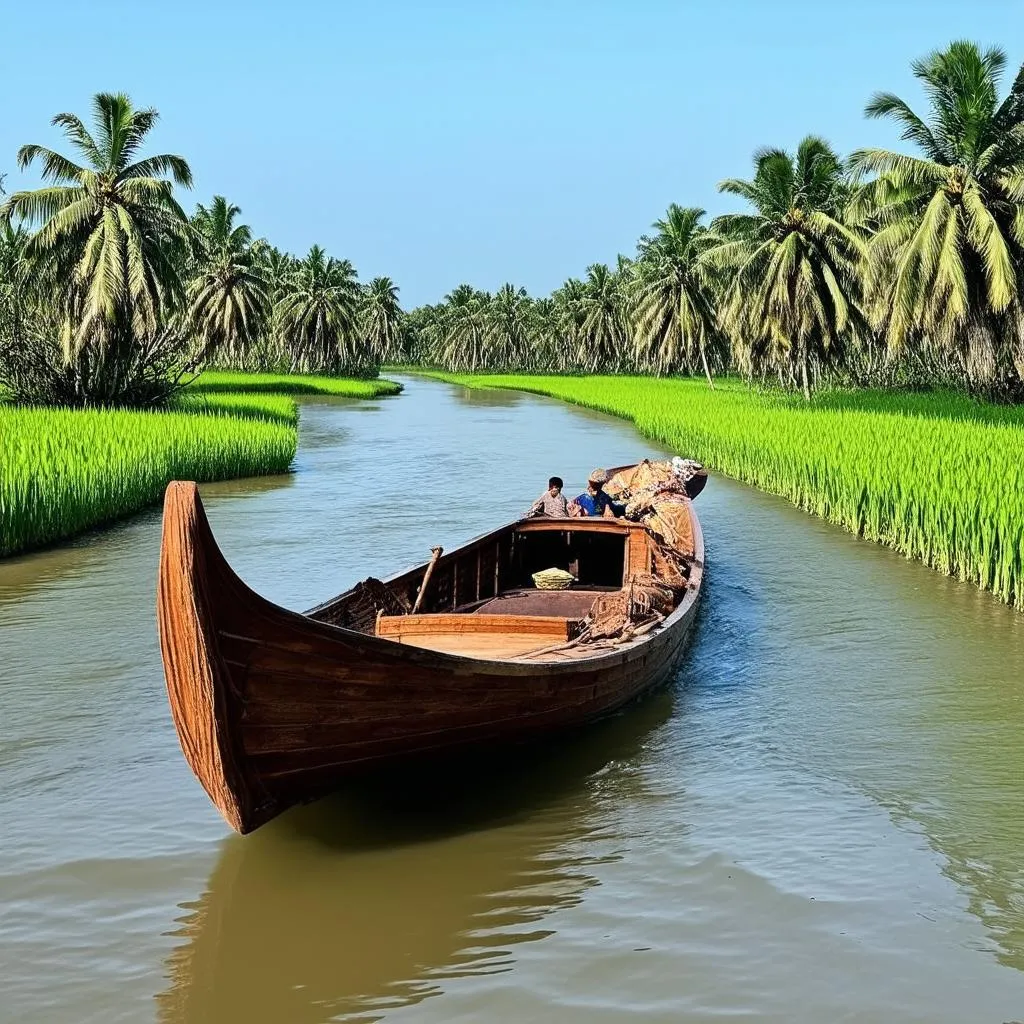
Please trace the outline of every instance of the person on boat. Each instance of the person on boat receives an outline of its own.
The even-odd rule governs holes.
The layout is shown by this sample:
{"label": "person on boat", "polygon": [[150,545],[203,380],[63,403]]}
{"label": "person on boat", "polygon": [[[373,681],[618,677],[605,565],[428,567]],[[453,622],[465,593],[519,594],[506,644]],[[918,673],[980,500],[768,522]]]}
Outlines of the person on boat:
{"label": "person on boat", "polygon": [[589,475],[587,490],[575,498],[572,504],[578,510],[577,514],[585,516],[603,516],[606,509],[610,509],[614,517],[622,517],[625,512],[625,505],[613,501],[603,488],[608,479],[608,474],[602,469],[596,469]]}
{"label": "person on boat", "polygon": [[558,518],[568,517],[567,501],[562,493],[563,483],[562,479],[556,475],[549,479],[547,489],[530,507],[527,513],[528,517],[539,515]]}

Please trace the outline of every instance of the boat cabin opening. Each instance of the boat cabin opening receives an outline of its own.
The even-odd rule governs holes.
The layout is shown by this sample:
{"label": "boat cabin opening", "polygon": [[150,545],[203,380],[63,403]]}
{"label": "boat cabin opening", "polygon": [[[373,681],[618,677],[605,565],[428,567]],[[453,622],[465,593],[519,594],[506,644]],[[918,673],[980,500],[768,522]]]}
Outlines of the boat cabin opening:
{"label": "boat cabin opening", "polygon": [[514,587],[533,588],[533,574],[551,568],[558,568],[569,572],[577,579],[572,588],[621,588],[625,580],[628,533],[597,532],[575,529],[519,531],[513,535],[508,578],[509,584]]}

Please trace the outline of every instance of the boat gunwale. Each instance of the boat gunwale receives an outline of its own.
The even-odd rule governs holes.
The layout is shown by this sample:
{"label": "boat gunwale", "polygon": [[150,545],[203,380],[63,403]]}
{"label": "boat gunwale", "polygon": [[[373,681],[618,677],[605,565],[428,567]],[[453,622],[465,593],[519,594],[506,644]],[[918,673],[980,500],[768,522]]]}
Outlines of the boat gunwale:
{"label": "boat gunwale", "polygon": [[[691,575],[686,592],[680,602],[658,627],[639,637],[619,643],[614,650],[597,652],[589,656],[574,656],[571,660],[537,659],[525,662],[522,655],[512,660],[488,659],[421,648],[324,622],[311,617],[314,612],[325,610],[352,593],[354,587],[304,613],[298,613],[273,605],[289,615],[299,616],[306,624],[322,627],[328,631],[325,635],[340,635],[386,644],[385,653],[392,654],[401,648],[403,656],[408,657],[415,651],[424,657],[410,657],[416,661],[438,661],[459,666],[471,665],[506,674],[512,669],[519,670],[512,674],[534,674],[537,668],[577,671],[580,666],[596,667],[631,660],[629,656],[675,626],[699,598],[704,572],[704,541],[699,519],[693,507],[693,499],[687,498],[693,534],[694,554],[691,563]],[[579,519],[569,528],[591,531],[628,533],[645,530],[641,523]],[[528,519],[519,519],[469,540],[447,553],[448,557],[454,557],[477,544],[502,535],[532,521]],[[424,568],[427,563],[420,563],[384,578],[383,583],[391,583]],[[567,528],[560,519],[552,519],[541,527],[554,530]]]}
{"label": "boat gunwale", "polygon": [[[524,516],[472,537],[442,555],[440,563],[485,542],[499,538],[504,534],[525,528],[526,532],[567,529],[627,534],[635,530],[645,530],[642,524],[619,517],[565,517]],[[703,534],[693,504],[696,496],[686,495],[694,532],[694,547],[693,566],[699,566],[702,574],[704,558]],[[318,622],[313,616],[329,609],[354,591],[356,584],[346,590],[323,601],[299,614]],[[428,561],[423,561],[408,566],[382,578],[381,582],[391,584],[426,568]],[[611,476],[638,467],[644,460],[611,468],[606,471]],[[674,617],[675,609],[665,623]],[[333,627],[345,631],[345,627]],[[685,602],[685,596],[678,609]]]}
{"label": "boat gunwale", "polygon": [[[641,636],[618,643],[614,649],[559,659],[510,660],[482,658],[415,647],[320,620],[312,616],[329,608],[353,592],[353,587],[305,612],[291,610],[261,595],[238,576],[221,549],[206,515],[197,484],[183,481],[168,486],[190,485],[205,522],[201,543],[213,546],[218,572],[229,574],[234,585],[243,588],[248,598],[284,624],[301,631],[310,631],[326,639],[344,640],[363,656],[418,663],[459,672],[469,670],[490,675],[537,675],[540,669],[545,676],[577,673],[583,666],[595,669],[633,660],[643,648],[666,634],[684,617],[699,598],[703,580],[704,558],[703,533],[691,499],[687,501],[693,533],[694,552],[688,589],[680,602],[659,626]],[[600,519],[573,518],[569,528],[574,530],[627,533],[645,528],[639,523]],[[533,520],[521,518],[470,539],[445,554],[443,558],[453,558],[476,545],[514,531]],[[392,583],[425,567],[425,562],[387,576],[383,582]],[[263,638],[259,644],[289,650],[288,645]],[[565,529],[567,523],[553,519],[542,528]]]}

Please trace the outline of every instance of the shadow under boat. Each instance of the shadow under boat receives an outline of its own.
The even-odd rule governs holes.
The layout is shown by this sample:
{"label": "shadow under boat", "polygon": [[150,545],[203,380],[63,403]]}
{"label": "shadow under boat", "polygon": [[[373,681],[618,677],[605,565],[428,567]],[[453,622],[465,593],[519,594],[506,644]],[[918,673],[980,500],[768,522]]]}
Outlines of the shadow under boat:
{"label": "shadow under boat", "polygon": [[195,1024],[235,1020],[312,1024],[331,1020],[370,1021],[386,1011],[440,994],[446,979],[505,971],[515,962],[513,947],[553,933],[539,922],[556,911],[577,904],[596,882],[591,868],[603,858],[593,840],[611,838],[609,810],[643,796],[643,773],[631,770],[646,742],[669,718],[677,695],[665,690],[616,717],[561,741],[527,748],[512,759],[493,754],[440,762],[415,775],[377,774],[315,804],[294,809],[253,836],[227,839],[203,897],[186,908],[177,936],[183,941],[167,960],[168,988],[157,997],[162,1024]]}

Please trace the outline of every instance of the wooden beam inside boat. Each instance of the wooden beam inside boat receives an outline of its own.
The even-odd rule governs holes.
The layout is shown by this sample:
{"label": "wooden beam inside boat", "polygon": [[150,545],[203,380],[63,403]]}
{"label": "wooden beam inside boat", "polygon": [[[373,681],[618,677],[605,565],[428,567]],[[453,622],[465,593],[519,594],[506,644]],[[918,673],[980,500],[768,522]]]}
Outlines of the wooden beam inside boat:
{"label": "wooden beam inside boat", "polygon": [[483,614],[436,613],[413,616],[380,616],[376,623],[377,635],[400,640],[406,636],[427,635],[434,633],[475,633],[502,634],[535,633],[568,639],[568,618],[559,616]]}

